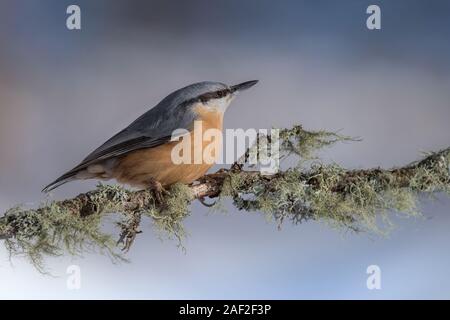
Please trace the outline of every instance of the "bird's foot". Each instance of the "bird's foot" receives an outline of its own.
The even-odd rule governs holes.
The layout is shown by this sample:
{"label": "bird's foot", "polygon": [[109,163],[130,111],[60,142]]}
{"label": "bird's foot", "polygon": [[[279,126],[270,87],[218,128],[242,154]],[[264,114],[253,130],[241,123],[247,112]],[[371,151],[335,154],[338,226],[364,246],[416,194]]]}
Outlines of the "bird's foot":
{"label": "bird's foot", "polygon": [[205,198],[206,197],[199,197],[198,199],[200,203],[206,207],[213,207],[217,202],[218,201],[214,201],[211,203],[206,203]]}
{"label": "bird's foot", "polygon": [[160,206],[164,203],[164,196],[169,194],[169,193],[162,185],[159,181],[155,180],[151,180],[149,184],[149,188],[150,190],[153,194],[153,196],[157,204]]}

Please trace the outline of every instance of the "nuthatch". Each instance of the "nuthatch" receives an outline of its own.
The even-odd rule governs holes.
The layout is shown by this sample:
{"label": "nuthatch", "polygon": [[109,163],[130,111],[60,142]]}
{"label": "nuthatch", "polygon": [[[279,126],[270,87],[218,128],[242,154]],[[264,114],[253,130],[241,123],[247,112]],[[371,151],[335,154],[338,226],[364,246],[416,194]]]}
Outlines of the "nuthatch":
{"label": "nuthatch", "polygon": [[205,163],[174,164],[171,157],[171,151],[178,142],[172,140],[172,133],[178,129],[184,129],[190,132],[194,129],[194,121],[200,121],[204,130],[212,128],[222,130],[224,112],[238,92],[249,88],[256,84],[258,80],[254,80],[231,86],[216,82],[202,82],[193,84],[171,93],[153,108],[137,119],[126,128],[115,135],[90,154],[77,166],[60,177],[44,188],[42,192],[48,192],[67,182],[80,179],[115,179],[119,182],[141,188],[162,188],[177,182],[191,183],[205,174],[213,164]]}

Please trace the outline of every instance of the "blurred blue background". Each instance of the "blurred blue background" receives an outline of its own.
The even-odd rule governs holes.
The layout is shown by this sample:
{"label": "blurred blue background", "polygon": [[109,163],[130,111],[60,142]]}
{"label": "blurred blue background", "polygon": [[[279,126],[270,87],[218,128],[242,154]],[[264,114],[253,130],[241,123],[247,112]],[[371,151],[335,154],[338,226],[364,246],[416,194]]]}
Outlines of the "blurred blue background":
{"label": "blurred blue background", "polygon": [[[256,1],[121,1],[1,0],[0,6],[0,212],[17,204],[36,205],[45,199],[40,190],[45,184],[76,164],[88,153],[172,91],[193,82],[211,80],[232,84],[251,79],[260,79],[259,85],[235,100],[225,116],[225,128],[253,128],[288,127],[297,122],[311,129],[341,130],[345,134],[363,137],[363,142],[341,145],[326,151],[322,156],[351,168],[401,165],[418,158],[421,151],[436,150],[450,145],[450,91],[450,1],[369,1],[361,0],[333,1]],[[148,220],[129,255],[130,263],[113,264],[105,257],[89,253],[83,258],[58,257],[47,261],[48,268],[56,277],[42,276],[23,259],[13,259],[11,264],[5,249],[0,247],[0,298],[264,298],[269,299],[326,298],[387,299],[402,298],[450,298],[450,231],[450,200],[442,195],[435,200],[421,199],[422,218],[408,219],[393,214],[394,228],[387,237],[336,230],[315,221],[293,226],[286,224],[279,230],[261,215],[238,212],[228,203],[228,213],[213,213],[196,203],[185,225],[190,234],[184,243],[186,253],[169,240],[161,241]],[[75,182],[54,191],[54,198],[70,197],[93,188],[96,182]],[[79,32],[66,29],[66,9],[71,3],[81,6],[82,28]],[[366,27],[366,9],[371,3],[381,6],[381,30],[370,31]],[[66,267],[72,264],[81,266],[82,282],[81,290],[67,290]],[[366,268],[374,263],[381,268],[381,290],[368,290]]]}

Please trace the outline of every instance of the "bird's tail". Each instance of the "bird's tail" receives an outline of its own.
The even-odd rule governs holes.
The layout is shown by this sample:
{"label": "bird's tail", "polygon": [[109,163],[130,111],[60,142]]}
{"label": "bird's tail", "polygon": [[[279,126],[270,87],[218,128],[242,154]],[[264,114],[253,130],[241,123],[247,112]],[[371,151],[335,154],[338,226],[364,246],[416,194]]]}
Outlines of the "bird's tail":
{"label": "bird's tail", "polygon": [[43,188],[42,192],[47,193],[53,190],[66,183],[71,181],[76,180],[76,176],[77,172],[68,172],[57,179],[48,185],[44,188]]}

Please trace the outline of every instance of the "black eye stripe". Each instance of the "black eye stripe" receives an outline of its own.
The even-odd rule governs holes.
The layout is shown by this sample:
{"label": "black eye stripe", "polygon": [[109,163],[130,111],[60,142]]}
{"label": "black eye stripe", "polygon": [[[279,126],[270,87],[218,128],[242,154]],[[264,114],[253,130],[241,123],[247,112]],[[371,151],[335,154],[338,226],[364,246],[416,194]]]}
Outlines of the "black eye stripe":
{"label": "black eye stripe", "polygon": [[221,98],[225,96],[230,92],[229,89],[223,89],[225,90],[221,90],[213,92],[209,92],[198,97],[199,100],[203,102],[206,102],[212,99],[214,99]]}
{"label": "black eye stripe", "polygon": [[182,105],[188,105],[192,103],[199,102],[205,103],[209,101],[210,100],[215,99],[222,98],[231,92],[229,89],[225,89],[216,91],[212,92],[209,92],[201,95],[197,97],[184,102]]}

